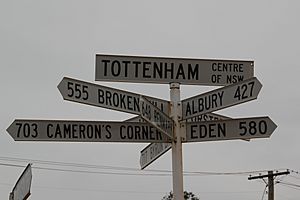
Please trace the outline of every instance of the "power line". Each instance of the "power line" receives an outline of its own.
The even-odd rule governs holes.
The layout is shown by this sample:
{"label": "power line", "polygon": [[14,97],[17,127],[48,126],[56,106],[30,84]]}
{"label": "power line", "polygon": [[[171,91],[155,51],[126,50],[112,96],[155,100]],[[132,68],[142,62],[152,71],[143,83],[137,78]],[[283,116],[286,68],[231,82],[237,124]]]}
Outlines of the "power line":
{"label": "power line", "polygon": [[[131,173],[125,172],[121,173],[115,172],[109,172],[85,170],[65,169],[60,168],[46,167],[42,167],[32,166],[33,169],[43,170],[54,171],[66,172],[81,173],[97,174],[108,175],[114,175],[145,176],[171,176],[171,171],[165,170],[154,170],[142,171],[139,169],[130,168],[130,171],[135,170],[133,171],[137,171],[140,173]],[[200,176],[207,175],[213,176],[220,175],[244,175],[249,173],[248,171],[246,172],[184,172],[185,177],[186,176],[197,176],[202,175]],[[0,165],[4,166],[13,167],[20,167],[24,169],[25,165],[19,165],[4,163],[0,163]],[[129,169],[127,168],[117,167],[113,167],[111,168],[104,168],[107,170],[117,170],[121,170],[125,171]],[[82,169],[85,165],[81,165]],[[66,166],[71,167],[67,165],[62,165],[62,166]],[[155,173],[148,173],[150,172],[157,172]],[[162,173],[162,172],[166,172],[167,173]],[[76,167],[78,167],[77,164]],[[90,167],[85,167],[88,168]]]}
{"label": "power line", "polygon": [[4,166],[13,167],[19,167],[23,168],[27,166],[20,165],[10,164],[4,163],[0,163],[0,165]]}
{"label": "power line", "polygon": [[[121,167],[117,166],[101,165],[95,165],[79,163],[69,162],[64,162],[43,160],[8,157],[1,156],[0,160],[14,162],[31,163],[43,165],[65,167],[72,167],[90,169],[112,170],[121,171],[127,171],[122,173],[117,172],[97,171],[70,169],[71,168],[66,169],[49,167],[39,167],[35,166],[31,167],[39,170],[58,171],[66,172],[85,173],[109,175],[125,175],[140,176],[138,175],[147,176],[170,176],[173,171],[167,170],[144,170],[142,171],[138,168]],[[251,173],[263,173],[268,171],[266,170],[257,170],[255,171],[251,171],[229,172],[219,172],[197,171],[184,171],[184,176],[236,176],[234,175],[240,176],[247,175]],[[0,165],[4,166],[17,167],[26,167],[21,165],[2,163]],[[133,172],[139,172],[137,173],[128,173],[128,171]]]}
{"label": "power line", "polygon": [[52,171],[69,172],[80,173],[97,174],[108,175],[112,175],[135,176],[171,176],[171,174],[163,174],[145,173],[128,173],[122,172],[124,173],[110,172],[104,172],[96,171],[80,170],[64,169],[41,167],[31,167],[34,169],[45,170]]}
{"label": "power line", "polygon": [[290,175],[290,177],[300,180],[300,178],[292,175]]}
{"label": "power line", "polygon": [[300,185],[292,183],[279,181],[277,183],[283,184],[291,186],[300,188]]}
{"label": "power line", "polygon": [[110,166],[102,165],[96,165],[84,164],[68,162],[49,161],[32,159],[15,158],[7,157],[0,157],[0,160],[18,162],[24,162],[28,163],[28,162],[32,163],[48,165],[65,166],[77,167],[86,168],[95,168],[106,169],[125,170],[132,171],[136,171],[139,170],[135,168],[121,167]]}
{"label": "power line", "polygon": [[291,186],[289,185],[284,184],[280,183],[281,186],[287,187],[292,189],[299,190],[300,192],[300,188]]}
{"label": "power line", "polygon": [[[172,174],[166,174],[142,173],[128,173],[122,172],[124,173],[106,172],[96,171],[82,170],[64,169],[55,168],[45,167],[38,167],[32,166],[32,169],[44,170],[53,171],[67,172],[80,173],[98,174],[107,175],[121,175],[138,176],[169,176]],[[13,167],[19,167],[23,168],[27,166],[19,165],[17,165],[4,163],[0,163],[0,165],[4,166]]]}
{"label": "power line", "polygon": [[[49,167],[33,166],[32,169],[42,170],[53,171],[66,172],[79,173],[98,174],[105,175],[140,176],[171,176],[170,172],[166,170],[159,170],[159,173],[145,173],[145,172],[135,168],[118,167],[112,166],[105,166],[104,170],[112,170],[110,169],[116,170],[139,171],[140,173],[119,172],[97,171],[85,170],[71,169],[70,167],[77,167],[86,168],[103,169],[101,165],[89,165],[77,163],[58,162],[54,161],[33,160],[27,159],[21,159],[11,158],[5,157],[6,160],[22,162],[29,161],[38,161],[37,164],[50,165],[56,165],[62,167],[68,167],[67,169]],[[256,171],[251,171],[229,172],[201,172],[195,171],[191,172],[186,172],[185,176],[210,175],[208,176],[218,175],[216,176],[223,175],[244,175],[249,173],[258,172],[263,172],[267,170],[258,170]],[[133,193],[139,193],[143,194],[145,192],[125,191],[109,191],[93,189],[82,189],[82,191],[107,192]],[[26,165],[21,165],[6,163],[0,163],[1,166],[13,167],[24,168]],[[77,188],[56,188],[36,186],[41,189],[53,189],[68,190],[72,190],[77,191]],[[285,182],[280,182],[284,186],[299,190],[299,188],[295,188],[295,184],[291,186],[291,183]],[[225,192],[228,193],[241,193],[237,191],[235,192]],[[264,198],[265,191],[264,191],[262,199]],[[4,157],[0,157],[1,161]],[[167,173],[160,173],[162,172],[169,172]],[[149,193],[155,193],[153,192],[146,192]],[[206,191],[201,193],[207,193]],[[152,171],[157,171],[155,170],[149,170]],[[300,187],[298,184],[297,187]]]}

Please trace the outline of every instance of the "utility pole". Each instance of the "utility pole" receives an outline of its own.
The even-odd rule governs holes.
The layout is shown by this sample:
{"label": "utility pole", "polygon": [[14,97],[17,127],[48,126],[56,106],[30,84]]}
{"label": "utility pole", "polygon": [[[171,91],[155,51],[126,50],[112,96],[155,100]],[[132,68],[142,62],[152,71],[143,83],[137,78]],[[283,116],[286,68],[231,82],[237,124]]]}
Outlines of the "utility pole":
{"label": "utility pole", "polygon": [[268,200],[274,200],[274,178],[277,176],[283,175],[287,175],[291,173],[288,171],[283,172],[279,172],[273,173],[273,171],[268,171],[268,174],[267,175],[251,176],[251,174],[248,178],[248,180],[261,179],[268,178],[268,185],[267,183],[268,189]]}

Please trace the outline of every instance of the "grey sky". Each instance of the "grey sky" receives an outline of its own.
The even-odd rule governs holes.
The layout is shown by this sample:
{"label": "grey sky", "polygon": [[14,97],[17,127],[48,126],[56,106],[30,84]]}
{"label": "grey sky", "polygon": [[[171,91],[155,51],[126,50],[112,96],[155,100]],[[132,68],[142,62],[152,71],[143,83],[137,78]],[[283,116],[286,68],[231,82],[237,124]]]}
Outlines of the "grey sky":
{"label": "grey sky", "polygon": [[[1,159],[5,157],[66,162],[134,168],[139,168],[140,151],[148,144],[89,143],[14,142],[5,129],[17,118],[34,119],[63,119],[119,121],[134,116],[125,113],[64,101],[56,87],[64,76],[95,83],[95,53],[203,58],[238,59],[255,60],[255,75],[261,82],[263,87],[257,100],[217,112],[232,117],[269,116],[279,126],[270,139],[258,139],[250,142],[236,141],[193,143],[184,145],[184,171],[235,172],[276,169],[287,169],[300,170],[299,154],[300,150],[300,140],[298,124],[300,108],[299,80],[300,14],[300,2],[295,0],[253,1],[211,1],[157,1],[113,1],[67,1],[39,1],[35,0],[21,1],[1,0],[0,5],[0,74],[1,102],[0,127],[0,163],[20,164],[26,166],[25,162],[8,162]],[[129,176],[76,173],[33,169],[32,200],[69,199],[102,199],[113,200],[117,199],[148,200],[159,199],[172,189],[172,176]],[[184,178],[185,189],[194,192],[203,200],[217,200],[260,199],[265,186],[263,182],[247,180],[248,174],[238,176],[189,176]],[[109,83],[96,82],[104,85],[169,100],[169,86],[159,84]],[[0,199],[7,199],[10,191],[24,168],[0,166]],[[299,199],[300,191],[277,184],[275,189],[276,199],[294,200]],[[192,86],[181,86],[181,95],[182,99],[196,95],[216,87]],[[151,164],[147,169],[171,170],[171,153],[169,152]],[[300,181],[287,176],[284,180],[300,185]],[[58,167],[33,163],[37,167]]]}

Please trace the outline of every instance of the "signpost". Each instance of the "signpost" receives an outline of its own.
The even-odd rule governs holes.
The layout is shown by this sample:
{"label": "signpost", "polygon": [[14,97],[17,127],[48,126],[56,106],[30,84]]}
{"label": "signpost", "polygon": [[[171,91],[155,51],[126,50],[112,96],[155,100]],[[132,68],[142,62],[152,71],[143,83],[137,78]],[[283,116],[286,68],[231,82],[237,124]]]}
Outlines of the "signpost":
{"label": "signpost", "polygon": [[255,77],[244,81],[221,88],[183,100],[182,102],[183,112],[182,114],[184,119],[195,117],[199,115],[215,111],[246,102],[256,99],[262,87],[261,83]]}
{"label": "signpost", "polygon": [[[59,83],[58,88],[64,100],[140,115],[122,122],[96,121],[39,120],[16,119],[9,127],[7,131],[15,141],[79,142],[122,142],[135,143],[152,142],[141,151],[140,163],[142,170],[172,148],[172,164],[174,200],[183,200],[183,178],[182,143],[241,139],[248,140],[255,138],[269,138],[277,126],[269,117],[259,117],[235,119],[212,113],[212,112],[256,99],[262,87],[261,83],[254,76],[254,61],[232,60],[200,59],[130,56],[97,54],[96,58],[95,81],[154,83],[170,84],[170,101],[160,99],[65,77]],[[10,195],[11,200],[27,199],[30,194],[31,174],[30,164],[25,170]],[[180,97],[180,84],[195,85],[224,86],[224,87],[183,100]]]}
{"label": "signpost", "polygon": [[[70,101],[110,109],[125,112],[138,115],[140,114],[139,107],[139,99],[141,95],[134,93],[125,91],[103,86],[82,81],[66,77],[64,77],[58,86],[60,92],[64,99]],[[145,96],[145,97],[164,112],[167,113],[169,112],[169,102],[161,99]]]}
{"label": "signpost", "polygon": [[223,140],[244,139],[263,138],[267,138],[271,136],[271,135],[277,127],[275,123],[268,117],[256,117],[252,118],[247,118],[224,120],[216,121],[198,122],[194,122],[186,123],[186,132],[187,136],[186,138],[186,142],[195,142],[214,141]]}
{"label": "signpost", "polygon": [[171,138],[173,138],[173,129],[174,123],[173,125],[173,120],[171,119],[158,108],[145,98],[141,96],[140,99],[139,105],[140,107],[140,115],[144,120],[148,122],[152,125],[159,130],[164,133]]}
{"label": "signpost", "polygon": [[122,55],[112,55],[96,54],[96,67],[95,80],[98,81],[132,82],[149,83],[164,83],[168,84],[173,83],[217,86],[228,85],[251,78],[254,74],[254,61],[230,60],[206,59],[175,58],[161,57],[124,56]]}
{"label": "signpost", "polygon": [[155,142],[170,142],[170,139],[151,125],[146,123],[134,122],[114,122],[92,121],[74,121],[52,120],[28,120],[16,119],[9,127],[7,131],[15,141],[30,141],[67,142],[128,142],[132,143]]}
{"label": "signpost", "polygon": [[11,193],[10,192],[9,200],[25,200],[31,195],[30,190],[31,186],[32,176],[31,164],[28,164],[27,166],[19,178]]}

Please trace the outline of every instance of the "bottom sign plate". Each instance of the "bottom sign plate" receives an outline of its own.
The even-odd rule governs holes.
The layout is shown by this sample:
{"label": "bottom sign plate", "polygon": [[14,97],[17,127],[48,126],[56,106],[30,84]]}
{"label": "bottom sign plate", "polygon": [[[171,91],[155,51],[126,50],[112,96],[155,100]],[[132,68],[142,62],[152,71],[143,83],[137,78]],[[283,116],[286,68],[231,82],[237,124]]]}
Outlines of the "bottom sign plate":
{"label": "bottom sign plate", "polygon": [[15,120],[7,130],[7,131],[15,141],[46,141],[83,142],[156,142],[160,143],[170,141],[167,136],[150,125],[146,123],[134,122],[115,122],[93,121],[74,121],[52,120]]}
{"label": "bottom sign plate", "polygon": [[166,152],[172,147],[172,143],[152,143],[147,146],[141,151],[140,159],[140,163],[141,169],[143,169],[147,167],[149,165]]}

